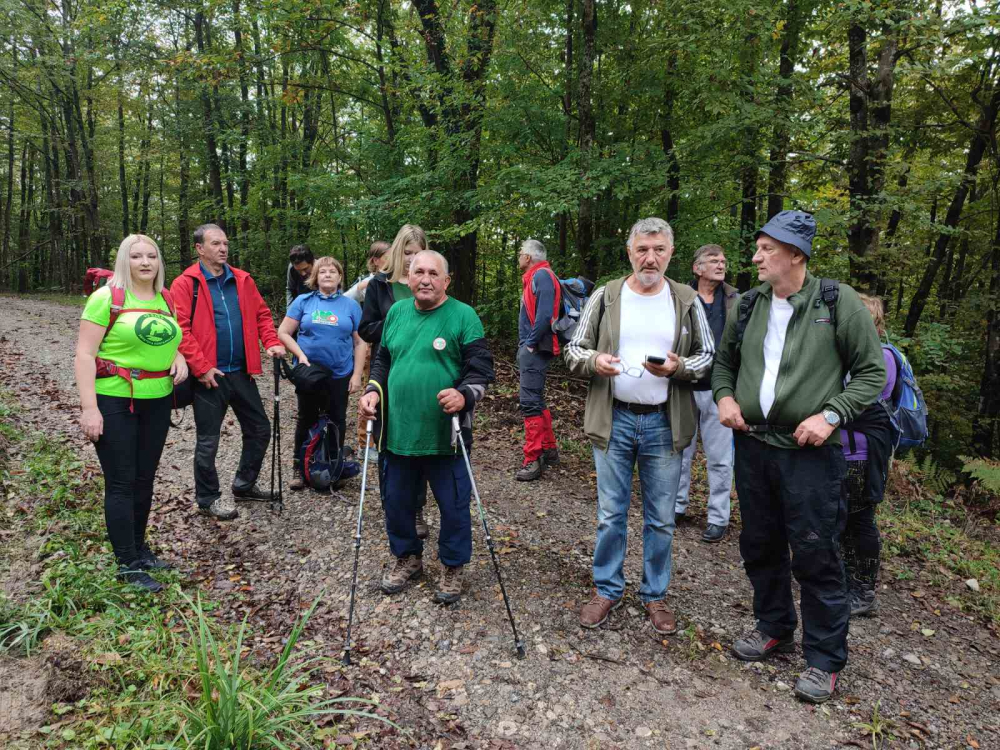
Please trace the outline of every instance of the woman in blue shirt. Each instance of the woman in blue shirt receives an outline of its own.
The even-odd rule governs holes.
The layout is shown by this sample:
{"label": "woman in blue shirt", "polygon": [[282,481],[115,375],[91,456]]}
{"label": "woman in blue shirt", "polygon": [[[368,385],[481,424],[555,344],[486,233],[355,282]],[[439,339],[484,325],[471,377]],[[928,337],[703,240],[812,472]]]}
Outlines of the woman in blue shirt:
{"label": "woman in blue shirt", "polygon": [[[362,311],[357,302],[344,296],[340,290],[343,274],[342,264],[333,257],[322,257],[315,261],[307,284],[313,291],[299,296],[290,305],[278,330],[278,337],[301,364],[322,366],[330,371],[329,393],[297,393],[298,411],[294,447],[296,453],[321,413],[327,413],[338,429],[341,449],[346,436],[346,412],[349,394],[361,390],[365,344],[357,333]],[[290,485],[291,490],[302,489],[305,485],[296,465],[295,479]]]}

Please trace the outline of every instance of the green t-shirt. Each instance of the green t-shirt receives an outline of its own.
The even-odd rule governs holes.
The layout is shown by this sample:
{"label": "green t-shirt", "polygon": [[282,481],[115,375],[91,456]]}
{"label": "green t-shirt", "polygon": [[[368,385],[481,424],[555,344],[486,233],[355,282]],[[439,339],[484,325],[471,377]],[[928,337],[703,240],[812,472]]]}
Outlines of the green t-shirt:
{"label": "green t-shirt", "polygon": [[411,299],[413,295],[408,285],[401,282],[392,282],[391,287],[393,294],[393,298],[394,302],[407,299]]}
{"label": "green t-shirt", "polygon": [[449,455],[455,453],[451,443],[451,417],[443,412],[437,400],[437,394],[442,390],[454,387],[460,378],[462,363],[461,347],[484,337],[483,325],[472,307],[449,297],[441,306],[430,311],[419,311],[411,299],[396,302],[387,314],[383,331],[382,344],[392,356],[388,382],[389,427],[388,434],[388,450],[399,455]]}
{"label": "green t-shirt", "polygon": [[[159,293],[154,300],[140,300],[127,290],[123,310],[97,350],[99,358],[111,361],[122,367],[140,369],[154,372],[169,370],[176,356],[182,333],[163,298]],[[130,392],[129,384],[124,378],[116,376],[96,379],[96,394],[147,399],[168,396],[174,391],[171,377],[133,380],[134,390]],[[82,314],[82,319],[106,327],[110,319],[111,291],[109,287],[102,287],[90,295]],[[164,310],[164,314],[127,312],[129,308]]]}

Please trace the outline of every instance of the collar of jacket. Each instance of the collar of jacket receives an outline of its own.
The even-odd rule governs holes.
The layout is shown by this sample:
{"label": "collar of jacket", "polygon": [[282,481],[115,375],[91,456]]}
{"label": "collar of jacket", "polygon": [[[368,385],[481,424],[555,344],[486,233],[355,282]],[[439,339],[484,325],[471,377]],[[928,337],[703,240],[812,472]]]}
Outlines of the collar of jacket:
{"label": "collar of jacket", "polygon": [[223,284],[227,282],[231,278],[236,278],[229,265],[225,263],[223,265],[223,272],[218,276],[213,276],[200,259],[197,264],[199,267],[202,275],[206,281],[214,279]]}
{"label": "collar of jacket", "polygon": [[551,271],[551,267],[548,261],[538,261],[526,269],[522,276],[522,285],[525,286],[529,283],[534,273],[539,269],[546,268]]}
{"label": "collar of jacket", "polygon": [[[818,292],[819,284],[818,278],[814,276],[807,270],[806,271],[802,287],[796,292],[790,295],[787,299],[794,307],[799,300],[808,299]],[[773,298],[773,288],[769,282],[762,282],[757,288],[760,294],[765,295],[769,300]]]}

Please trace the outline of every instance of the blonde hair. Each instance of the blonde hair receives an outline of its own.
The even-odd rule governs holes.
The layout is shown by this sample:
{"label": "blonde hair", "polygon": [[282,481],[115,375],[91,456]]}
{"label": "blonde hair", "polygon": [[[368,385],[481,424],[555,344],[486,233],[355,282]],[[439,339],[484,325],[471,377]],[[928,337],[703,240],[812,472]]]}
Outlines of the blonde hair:
{"label": "blonde hair", "polygon": [[881,298],[868,295],[863,293],[859,293],[859,298],[869,311],[871,315],[878,334],[881,337],[885,335],[885,315],[884,304]]}
{"label": "blonde hair", "polygon": [[405,259],[404,248],[412,242],[417,242],[423,251],[429,249],[425,233],[419,225],[404,224],[398,232],[389,250],[383,257],[380,269],[389,276],[389,283],[401,281],[405,274]]}
{"label": "blonde hair", "polygon": [[154,293],[160,293],[164,287],[165,273],[163,256],[156,242],[150,237],[140,234],[132,234],[123,239],[119,246],[115,260],[114,271],[110,284],[124,289],[129,292],[133,292],[133,287],[129,257],[131,249],[138,244],[148,244],[156,250],[158,263],[157,271],[153,283]]}
{"label": "blonde hair", "polygon": [[305,283],[311,289],[318,289],[318,279],[319,271],[323,268],[331,266],[335,268],[340,274],[340,282],[337,288],[341,290],[344,279],[344,270],[340,261],[330,256],[324,256],[315,261],[308,279]]}

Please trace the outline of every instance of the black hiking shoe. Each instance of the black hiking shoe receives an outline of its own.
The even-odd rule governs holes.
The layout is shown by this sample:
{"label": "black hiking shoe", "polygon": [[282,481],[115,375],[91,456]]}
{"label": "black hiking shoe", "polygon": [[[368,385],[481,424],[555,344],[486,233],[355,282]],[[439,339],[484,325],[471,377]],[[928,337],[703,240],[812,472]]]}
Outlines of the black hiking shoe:
{"label": "black hiking shoe", "polygon": [[136,569],[137,563],[130,566],[121,566],[117,573],[117,577],[123,582],[134,588],[151,593],[157,593],[163,590],[164,586],[150,576],[143,570]]}
{"label": "black hiking shoe", "polygon": [[249,500],[272,501],[277,500],[276,496],[269,491],[262,489],[257,482],[248,488],[240,490],[233,488],[233,496],[238,500]]}
{"label": "black hiking shoe", "polygon": [[815,667],[809,667],[799,677],[794,688],[794,693],[799,699],[809,703],[818,704],[824,703],[832,697],[836,687],[838,672],[827,672]]}
{"label": "black hiking shoe", "polygon": [[874,589],[863,585],[860,589],[852,589],[850,592],[850,605],[851,609],[850,614],[851,617],[867,617],[876,615],[879,607],[876,597]]}
{"label": "black hiking shoe", "polygon": [[135,567],[145,570],[170,570],[175,569],[173,565],[157,557],[152,551],[147,543],[143,543],[138,549],[139,559]]}
{"label": "black hiking shoe", "polygon": [[544,449],[542,455],[542,459],[546,467],[555,467],[560,465],[560,457],[558,447],[553,447],[555,448]]}
{"label": "black hiking shoe", "polygon": [[687,518],[685,513],[675,513],[675,527],[679,527],[686,522]]}
{"label": "black hiking shoe", "polygon": [[701,537],[701,542],[712,543],[717,543],[722,541],[726,534],[728,527],[714,524],[708,524]]}
{"label": "black hiking shoe", "polygon": [[742,638],[735,641],[732,647],[732,652],[738,659],[749,662],[762,661],[775,652],[785,653],[794,650],[794,636],[783,639],[774,638],[756,629],[755,629]]}

